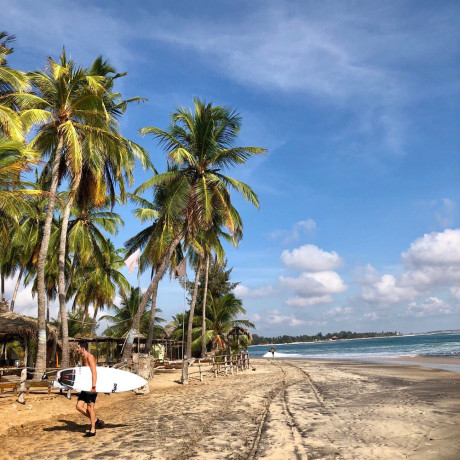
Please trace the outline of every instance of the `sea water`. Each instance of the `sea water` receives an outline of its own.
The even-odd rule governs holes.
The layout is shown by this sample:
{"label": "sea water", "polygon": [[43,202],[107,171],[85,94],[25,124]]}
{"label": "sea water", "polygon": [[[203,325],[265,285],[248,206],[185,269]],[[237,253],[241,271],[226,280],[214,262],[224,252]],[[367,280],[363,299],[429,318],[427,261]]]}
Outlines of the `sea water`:
{"label": "sea water", "polygon": [[[402,360],[415,357],[442,358],[460,358],[460,332],[445,333],[410,335],[390,337],[314,342],[308,342],[285,344],[275,344],[275,358],[288,359],[292,358],[303,359],[343,360],[374,362],[380,362],[395,358]],[[273,357],[269,350],[273,345],[248,346],[250,357]],[[429,367],[437,367],[450,370],[460,371],[460,365],[444,363],[434,364],[430,363]],[[420,365],[429,365],[419,362]]]}

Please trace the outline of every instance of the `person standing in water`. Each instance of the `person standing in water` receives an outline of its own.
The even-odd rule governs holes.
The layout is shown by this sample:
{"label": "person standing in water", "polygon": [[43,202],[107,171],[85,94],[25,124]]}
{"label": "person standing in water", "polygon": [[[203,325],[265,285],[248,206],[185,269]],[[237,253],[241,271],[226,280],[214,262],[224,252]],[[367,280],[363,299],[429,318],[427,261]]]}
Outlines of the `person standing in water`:
{"label": "person standing in water", "polygon": [[272,357],[274,360],[274,355],[276,351],[277,350],[273,347],[268,351],[272,353]]}
{"label": "person standing in water", "polygon": [[[84,366],[90,366],[92,377],[92,387],[90,392],[82,391],[78,398],[76,409],[85,416],[89,418],[91,423],[91,429],[83,437],[91,437],[96,435],[96,428],[102,428],[104,424],[103,420],[96,419],[95,410],[95,403],[97,396],[96,390],[97,374],[95,357],[88,351],[88,343],[85,341],[80,341],[77,346],[77,351],[82,357]],[[86,409],[84,406],[86,403]]]}

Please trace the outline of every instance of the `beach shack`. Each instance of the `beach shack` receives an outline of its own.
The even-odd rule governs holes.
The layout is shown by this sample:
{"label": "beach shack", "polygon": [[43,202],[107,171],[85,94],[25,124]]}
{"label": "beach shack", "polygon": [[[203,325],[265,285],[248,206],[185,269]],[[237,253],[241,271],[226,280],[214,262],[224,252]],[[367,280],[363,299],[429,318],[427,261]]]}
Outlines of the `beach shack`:
{"label": "beach shack", "polygon": [[[7,345],[15,340],[19,340],[22,346],[24,353],[23,357],[20,361],[19,366],[32,367],[36,357],[31,354],[31,341],[37,342],[38,332],[38,321],[37,319],[22,315],[2,309],[0,312],[0,366],[8,367],[16,365],[17,357],[12,357],[6,353]],[[46,364],[48,368],[51,363],[55,364],[57,360],[57,354],[60,348],[60,344],[58,341],[58,330],[53,326],[47,324],[47,357]]]}
{"label": "beach shack", "polygon": [[[91,350],[95,357],[97,362],[100,363],[102,358],[109,366],[119,362],[122,355],[122,351],[126,338],[99,336],[93,337],[83,337],[69,338],[69,343],[75,343],[81,340],[87,341],[90,347],[94,344],[94,346]],[[152,344],[152,350],[145,350],[146,337],[141,334],[135,335],[133,346],[133,355],[153,353],[161,347],[162,353],[162,359],[169,360],[174,360],[181,359],[184,342],[167,338],[153,339]]]}

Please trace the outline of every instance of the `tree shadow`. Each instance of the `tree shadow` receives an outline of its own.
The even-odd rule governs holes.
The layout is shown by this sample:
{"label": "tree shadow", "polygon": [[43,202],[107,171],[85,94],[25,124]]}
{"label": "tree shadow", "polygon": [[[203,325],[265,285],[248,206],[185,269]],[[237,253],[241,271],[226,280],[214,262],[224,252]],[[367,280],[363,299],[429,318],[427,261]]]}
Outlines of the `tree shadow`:
{"label": "tree shadow", "polygon": [[[83,424],[74,422],[75,421],[59,419],[58,422],[65,423],[65,425],[55,426],[51,427],[43,428],[43,431],[51,432],[56,431],[64,431],[83,432],[83,433],[87,431],[89,422]],[[125,424],[121,424],[105,423],[104,428],[100,428],[101,431],[108,429],[113,428],[126,427],[130,425]]]}

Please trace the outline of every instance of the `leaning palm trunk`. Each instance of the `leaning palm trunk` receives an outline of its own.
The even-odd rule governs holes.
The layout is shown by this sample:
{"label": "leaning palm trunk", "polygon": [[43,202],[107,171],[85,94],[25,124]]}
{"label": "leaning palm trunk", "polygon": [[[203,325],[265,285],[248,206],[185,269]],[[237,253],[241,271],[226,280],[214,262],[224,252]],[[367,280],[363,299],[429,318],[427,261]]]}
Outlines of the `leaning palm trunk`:
{"label": "leaning palm trunk", "polygon": [[203,296],[202,317],[202,326],[201,349],[201,358],[205,358],[207,350],[206,345],[206,304],[208,284],[210,256],[207,253],[205,272],[205,283]]}
{"label": "leaning palm trunk", "polygon": [[93,319],[90,330],[90,337],[92,337],[96,335],[96,324],[97,326],[96,319],[97,315],[99,310],[97,305],[94,305],[94,310]]}
{"label": "leaning palm trunk", "polygon": [[53,216],[57,190],[60,159],[63,146],[63,136],[59,135],[58,143],[52,168],[52,175],[49,198],[44,227],[42,241],[38,257],[37,266],[37,282],[38,304],[38,339],[34,378],[39,380],[46,369],[46,348],[47,344],[46,333],[46,324],[45,315],[46,311],[45,298],[45,266],[51,232],[51,227]]}
{"label": "leaning palm trunk", "polygon": [[156,303],[158,288],[158,284],[156,284],[153,288],[152,293],[151,310],[150,315],[150,319],[148,332],[146,340],[145,349],[146,353],[152,349],[153,335],[154,327],[154,323],[156,311]]}
{"label": "leaning palm trunk", "polygon": [[22,277],[25,267],[26,266],[21,266],[20,270],[15,286],[10,304],[10,311],[14,312],[14,306],[17,295]]}
{"label": "leaning palm trunk", "polygon": [[165,272],[173,253],[184,235],[182,231],[172,242],[158,269],[147,290],[142,298],[137,312],[133,319],[132,327],[128,333],[124,347],[122,358],[127,359],[131,357],[134,339],[139,330],[140,323],[140,319],[154,291],[156,292],[158,288],[158,284]]}
{"label": "leaning palm trunk", "polygon": [[69,366],[69,353],[68,330],[66,299],[67,288],[65,280],[65,264],[67,240],[67,236],[68,224],[72,205],[73,205],[75,194],[80,184],[81,178],[81,174],[77,174],[76,176],[63,213],[61,227],[60,241],[58,257],[58,286],[59,308],[62,324],[62,367],[64,368]]}
{"label": "leaning palm trunk", "polygon": [[186,354],[187,358],[191,358],[192,336],[193,322],[197,296],[198,290],[198,285],[201,272],[202,268],[202,259],[200,256],[199,264],[197,268],[195,278],[194,285],[194,289],[191,303],[190,308],[188,323],[187,335],[186,350]]}
{"label": "leaning palm trunk", "polygon": [[1,293],[1,301],[4,302],[5,302],[5,277],[3,271],[0,275],[0,279],[1,289],[0,287]]}

